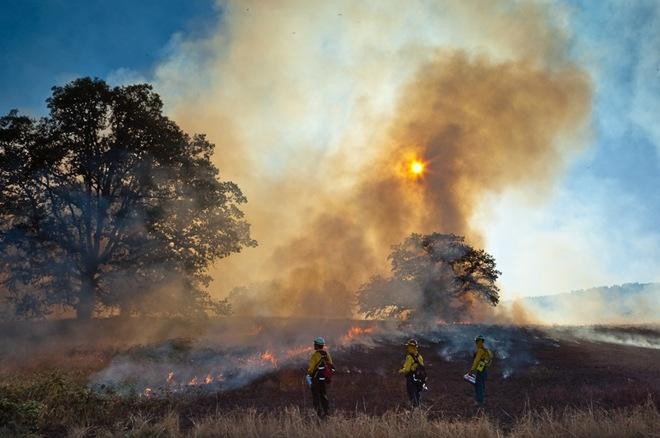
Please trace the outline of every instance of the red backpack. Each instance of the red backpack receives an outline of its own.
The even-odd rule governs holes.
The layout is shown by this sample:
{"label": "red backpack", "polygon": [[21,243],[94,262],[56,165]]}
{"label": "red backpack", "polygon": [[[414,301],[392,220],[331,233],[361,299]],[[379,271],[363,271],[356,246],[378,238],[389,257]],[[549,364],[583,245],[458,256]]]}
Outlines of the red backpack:
{"label": "red backpack", "polygon": [[320,382],[330,383],[335,371],[332,363],[329,363],[327,354],[324,350],[319,350],[321,357],[314,374],[314,378]]}

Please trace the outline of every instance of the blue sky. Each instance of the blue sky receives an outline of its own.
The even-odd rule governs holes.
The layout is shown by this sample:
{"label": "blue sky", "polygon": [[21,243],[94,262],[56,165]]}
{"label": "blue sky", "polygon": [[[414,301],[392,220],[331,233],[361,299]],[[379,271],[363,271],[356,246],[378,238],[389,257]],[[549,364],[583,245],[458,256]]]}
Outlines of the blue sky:
{"label": "blue sky", "polygon": [[[576,36],[574,56],[589,69],[595,84],[592,120],[594,138],[584,160],[576,164],[566,184],[569,189],[584,196],[585,201],[599,206],[603,216],[603,229],[611,233],[613,241],[622,236],[627,227],[634,227],[636,235],[656,242],[660,231],[660,75],[660,2],[639,0],[630,2],[618,1],[603,2],[599,8],[588,8],[586,2],[574,2],[575,10],[571,23]],[[635,257],[633,246],[622,243],[619,251],[631,258]],[[660,272],[647,272],[646,280],[660,280]],[[659,256],[657,248],[646,256]]]}
{"label": "blue sky", "polygon": [[[513,272],[518,278],[508,280],[517,292],[534,295],[617,283],[660,280],[660,2],[652,0],[587,2],[567,0],[556,2],[568,12],[567,26],[570,34],[570,57],[590,74],[593,88],[590,136],[583,152],[572,161],[554,196],[536,213],[517,212],[504,214],[500,224],[492,224],[490,245],[507,266],[501,266],[505,277]],[[528,263],[535,243],[554,240],[558,243],[545,248],[546,256],[532,257],[535,268],[530,275],[514,268]],[[517,227],[519,234],[536,233],[545,235],[545,240],[531,238],[524,244],[511,244],[511,230]],[[521,290],[523,284],[532,284],[533,276],[546,275],[536,286],[537,290]],[[564,258],[563,268],[554,270],[552,258]],[[572,247],[577,251],[563,251]]]}
{"label": "blue sky", "polygon": [[[660,281],[660,115],[660,2],[653,0],[584,2],[575,0],[556,0],[556,4],[567,12],[571,59],[589,72],[594,88],[590,143],[570,164],[567,172],[534,226],[536,231],[543,228],[564,231],[566,235],[586,240],[603,273],[580,281],[560,283],[567,288],[633,281]],[[80,76],[96,76],[116,82],[131,76],[150,80],[156,67],[165,60],[179,39],[194,40],[214,31],[222,12],[211,0],[0,0],[0,114],[16,107],[31,114],[43,114],[50,87]],[[515,245],[508,249],[510,234],[498,230],[516,230],[515,217],[510,214],[499,227],[496,223],[491,231],[497,235],[489,240],[495,254],[504,260],[503,271],[514,269],[527,255],[514,255]],[[584,270],[592,266],[585,262]]]}
{"label": "blue sky", "polygon": [[[576,10],[572,23],[577,35],[574,56],[589,68],[596,86],[594,102],[593,125],[595,136],[589,159],[575,169],[574,177],[579,182],[579,175],[586,172],[597,178],[609,180],[624,192],[631,194],[652,213],[639,217],[640,225],[655,231],[659,230],[657,215],[660,210],[660,145],[652,132],[660,123],[660,114],[651,114],[660,108],[660,3],[656,1],[640,1],[628,2],[604,2],[601,8],[586,9],[584,2],[575,2]],[[639,100],[648,101],[651,108],[638,108],[646,105]],[[638,113],[643,111],[648,113],[642,117]]]}
{"label": "blue sky", "polygon": [[195,37],[205,35],[217,21],[219,12],[212,1],[202,0],[0,0],[0,102],[0,110],[4,113],[12,107],[35,113],[44,112],[44,99],[49,96],[51,87],[80,76],[95,76],[103,78],[126,71],[148,78],[153,68],[167,53],[168,45],[177,34]]}

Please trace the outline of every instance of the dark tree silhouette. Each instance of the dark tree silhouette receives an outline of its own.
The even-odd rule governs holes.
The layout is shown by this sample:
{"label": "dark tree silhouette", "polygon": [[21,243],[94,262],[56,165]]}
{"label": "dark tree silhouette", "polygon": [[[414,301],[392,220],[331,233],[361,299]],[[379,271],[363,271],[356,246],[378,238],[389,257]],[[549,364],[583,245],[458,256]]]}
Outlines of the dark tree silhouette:
{"label": "dark tree silhouette", "polygon": [[114,308],[126,313],[186,314],[225,310],[226,303],[214,301],[204,290],[209,280],[205,270],[212,261],[257,244],[250,238],[249,228],[239,207],[246,199],[234,183],[220,181],[217,168],[210,162],[214,147],[203,135],[187,136],[177,125],[162,114],[162,101],[147,84],[111,88],[103,80],[83,78],[54,89],[48,101],[49,115],[39,120],[20,115],[14,110],[0,120],[0,280],[19,310],[34,314],[46,311],[55,304],[76,308],[78,318],[91,318],[95,309]]}
{"label": "dark tree silhouette", "polygon": [[479,299],[494,306],[499,302],[499,290],[495,283],[501,273],[496,268],[494,258],[483,250],[474,249],[465,242],[464,238],[456,235],[435,233],[428,235],[412,234],[402,243],[394,247],[388,258],[391,262],[393,275],[389,279],[378,275],[362,286],[358,292],[358,309],[370,317],[400,317],[406,314],[415,318],[436,318],[453,321],[463,319]]}

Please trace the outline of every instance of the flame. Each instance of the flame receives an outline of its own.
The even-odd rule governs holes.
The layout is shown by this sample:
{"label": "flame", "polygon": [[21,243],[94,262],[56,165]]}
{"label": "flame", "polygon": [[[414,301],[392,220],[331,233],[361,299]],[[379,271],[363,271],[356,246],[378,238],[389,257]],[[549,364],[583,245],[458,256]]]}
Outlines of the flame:
{"label": "flame", "polygon": [[210,375],[212,374],[207,374],[204,379],[204,384],[210,384],[214,382],[214,380],[213,376]]}
{"label": "flame", "polygon": [[172,371],[171,370],[168,374],[166,381],[169,385],[171,385],[175,383],[175,373]]}
{"label": "flame", "polygon": [[199,383],[197,376],[194,376],[190,381],[188,384],[190,386],[194,385],[198,385]]}
{"label": "flame", "polygon": [[247,366],[260,368],[265,367],[277,367],[279,360],[275,353],[270,350],[265,351],[251,356],[245,359],[245,363]]}
{"label": "flame", "polygon": [[340,343],[343,344],[348,343],[353,341],[357,338],[361,337],[365,335],[370,335],[374,333],[374,327],[368,327],[364,328],[362,327],[356,326],[350,328],[345,335],[340,338]]}
{"label": "flame", "polygon": [[277,362],[278,362],[277,358],[272,352],[268,351],[266,351],[260,355],[261,360],[266,362],[270,362],[273,366],[277,366]]}

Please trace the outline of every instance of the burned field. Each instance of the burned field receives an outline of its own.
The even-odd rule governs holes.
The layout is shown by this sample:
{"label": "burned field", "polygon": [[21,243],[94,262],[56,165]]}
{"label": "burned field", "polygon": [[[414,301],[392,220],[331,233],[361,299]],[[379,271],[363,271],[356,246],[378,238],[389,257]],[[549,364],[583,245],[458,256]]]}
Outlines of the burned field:
{"label": "burned field", "polygon": [[[409,336],[418,338],[427,366],[430,390],[424,394],[424,405],[429,418],[469,419],[478,414],[473,405],[472,387],[461,379],[471,363],[472,337],[481,332],[496,355],[488,378],[486,415],[502,425],[513,424],[530,411],[574,409],[616,409],[656,403],[660,395],[660,331],[655,327],[601,327],[563,328],[468,325],[440,325],[420,331],[404,326],[338,320],[323,322],[310,334],[306,320],[274,320],[228,321],[201,324],[144,322],[130,328],[116,320],[96,321],[83,331],[94,344],[76,338],[81,329],[68,322],[45,323],[27,335],[26,327],[6,327],[3,332],[0,395],[4,428],[62,435],[79,424],[103,427],[137,414],[156,419],[175,413],[185,429],[206,416],[251,409],[274,414],[290,407],[311,409],[310,393],[301,376],[311,350],[309,338],[317,332],[327,334],[337,371],[329,390],[333,409],[347,415],[378,415],[407,408],[403,377],[398,372],[404,357],[402,345]],[[129,345],[124,339],[140,340]]]}

